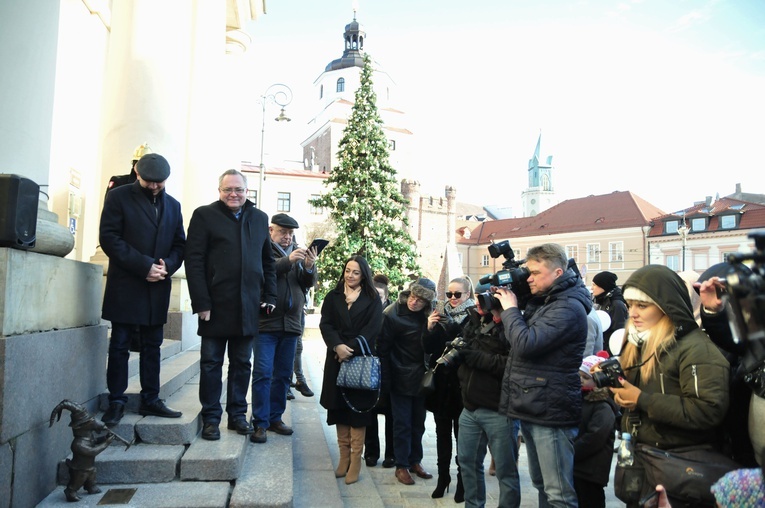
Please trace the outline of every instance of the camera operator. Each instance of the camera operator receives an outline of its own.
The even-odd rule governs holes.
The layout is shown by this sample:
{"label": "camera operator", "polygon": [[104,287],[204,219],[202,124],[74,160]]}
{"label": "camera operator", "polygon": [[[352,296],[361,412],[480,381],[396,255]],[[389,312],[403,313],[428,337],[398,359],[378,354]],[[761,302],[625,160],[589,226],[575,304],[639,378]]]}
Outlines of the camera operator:
{"label": "camera operator", "polygon": [[530,273],[528,280],[531,296],[522,314],[519,308],[517,295],[506,288],[498,287],[495,294],[503,309],[501,316],[510,351],[504,374],[499,412],[520,421],[528,455],[530,477],[538,492],[539,506],[577,506],[577,497],[573,483],[574,448],[573,441],[577,434],[582,408],[581,385],[578,372],[582,361],[588,329],[587,316],[592,306],[590,294],[580,277],[569,267],[565,250],[559,245],[550,243],[532,248],[527,253],[526,266]]}
{"label": "camera operator", "polygon": [[[723,425],[723,435],[732,458],[745,467],[756,467],[757,462],[748,429],[747,418],[749,414],[753,393],[751,387],[744,381],[747,370],[742,364],[742,360],[747,354],[747,344],[743,341],[735,341],[731,330],[726,307],[731,304],[727,303],[725,276],[733,270],[730,264],[723,262],[712,266],[702,273],[694,287],[699,293],[701,304],[700,314],[702,326],[712,340],[723,352],[730,364],[730,406]],[[743,275],[751,275],[749,268],[742,264],[738,267]]]}
{"label": "camera operator", "polygon": [[462,331],[465,346],[457,351],[458,374],[464,408],[459,419],[460,437],[457,442],[459,462],[464,483],[466,507],[484,507],[486,500],[486,493],[483,463],[488,447],[492,450],[499,487],[498,507],[519,507],[521,498],[519,474],[517,467],[518,447],[516,422],[498,411],[502,387],[502,380],[509,353],[509,346],[504,335],[499,308],[486,312],[478,303],[469,312]]}

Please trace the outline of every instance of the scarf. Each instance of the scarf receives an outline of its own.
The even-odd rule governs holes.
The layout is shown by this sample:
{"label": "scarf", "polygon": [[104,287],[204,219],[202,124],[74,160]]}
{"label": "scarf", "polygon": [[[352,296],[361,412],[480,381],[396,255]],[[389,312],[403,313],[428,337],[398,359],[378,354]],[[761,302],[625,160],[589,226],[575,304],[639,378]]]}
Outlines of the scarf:
{"label": "scarf", "polygon": [[352,305],[358,298],[361,292],[361,288],[360,284],[357,288],[353,289],[349,288],[344,282],[344,288],[345,300],[347,304],[349,309]]}
{"label": "scarf", "polygon": [[463,322],[466,317],[467,317],[468,309],[475,306],[474,299],[469,298],[456,307],[452,307],[450,303],[445,304],[444,312],[451,318],[451,320],[459,324]]}
{"label": "scarf", "polygon": [[642,332],[638,332],[632,325],[627,333],[628,341],[637,347],[640,348],[649,340],[650,336],[650,329]]}

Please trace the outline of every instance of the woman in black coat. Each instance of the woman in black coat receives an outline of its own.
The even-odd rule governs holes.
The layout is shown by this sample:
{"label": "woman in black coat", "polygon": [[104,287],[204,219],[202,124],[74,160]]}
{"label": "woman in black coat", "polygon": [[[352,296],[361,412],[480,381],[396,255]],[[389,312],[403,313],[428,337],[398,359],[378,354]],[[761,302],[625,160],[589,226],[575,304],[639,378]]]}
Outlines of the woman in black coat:
{"label": "woman in black coat", "polygon": [[327,347],[320,404],[327,409],[327,425],[336,425],[340,460],[335,473],[336,477],[345,477],[345,484],[355,483],[358,479],[366,430],[374,415],[370,412],[355,412],[348,404],[343,396],[344,391],[353,406],[361,410],[372,408],[375,404],[378,393],[374,391],[345,389],[338,387],[336,383],[341,364],[361,352],[359,337],[363,337],[373,352],[382,324],[382,310],[381,303],[373,283],[373,277],[367,261],[361,256],[355,255],[346,261],[343,273],[335,289],[327,294],[322,304],[320,330]]}

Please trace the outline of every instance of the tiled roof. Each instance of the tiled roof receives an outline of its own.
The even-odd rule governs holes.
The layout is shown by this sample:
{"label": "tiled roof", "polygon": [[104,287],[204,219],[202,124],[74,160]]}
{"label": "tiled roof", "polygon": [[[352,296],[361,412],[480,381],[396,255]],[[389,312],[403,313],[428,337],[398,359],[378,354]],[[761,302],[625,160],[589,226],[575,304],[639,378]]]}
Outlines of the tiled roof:
{"label": "tiled roof", "polygon": [[460,239],[458,243],[471,244],[482,244],[491,242],[495,238],[499,239],[570,233],[641,226],[648,224],[652,218],[666,213],[629,191],[616,191],[609,194],[566,200],[532,217],[507,219],[483,222],[472,232],[470,240]]}
{"label": "tiled roof", "polygon": [[744,229],[752,229],[765,227],[765,205],[741,200],[728,197],[724,197],[710,204],[700,203],[684,210],[658,216],[654,220],[654,224],[648,236],[664,236],[664,223],[668,220],[682,220],[684,216],[689,227],[691,219],[703,217],[710,219],[704,232],[725,231],[731,231],[731,229],[719,229],[719,217],[723,215],[740,214],[740,219],[734,231]]}

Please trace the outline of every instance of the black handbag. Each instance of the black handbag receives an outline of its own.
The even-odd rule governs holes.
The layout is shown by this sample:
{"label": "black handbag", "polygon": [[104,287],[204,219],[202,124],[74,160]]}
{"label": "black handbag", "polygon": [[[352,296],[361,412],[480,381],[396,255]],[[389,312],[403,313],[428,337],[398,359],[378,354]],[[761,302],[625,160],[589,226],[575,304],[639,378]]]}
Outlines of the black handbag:
{"label": "black handbag", "polygon": [[420,386],[418,394],[422,397],[427,396],[434,392],[436,387],[435,384],[435,371],[438,366],[438,363],[432,368],[427,369],[423,375]]}
{"label": "black handbag", "polygon": [[663,485],[672,502],[673,508],[681,505],[697,507],[716,507],[716,501],[710,491],[711,486],[728,472],[742,467],[727,456],[719,452],[710,446],[695,446],[663,450],[640,443],[636,445],[636,455],[645,471],[645,479],[648,485],[654,487],[659,484]]}

